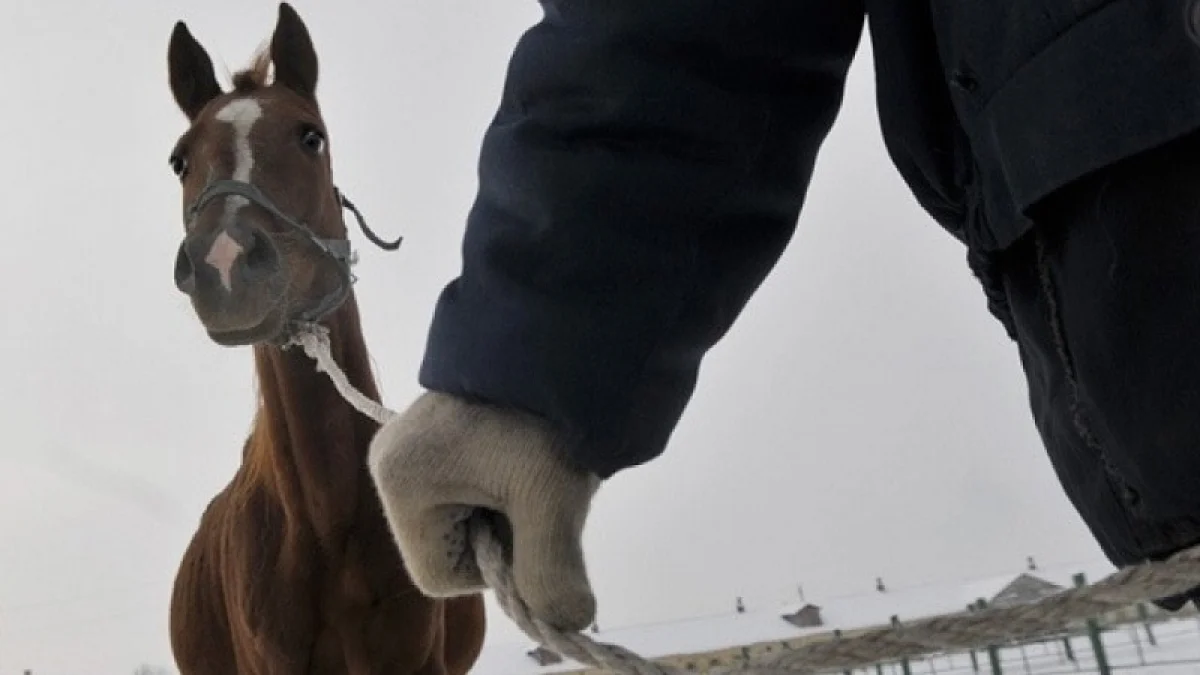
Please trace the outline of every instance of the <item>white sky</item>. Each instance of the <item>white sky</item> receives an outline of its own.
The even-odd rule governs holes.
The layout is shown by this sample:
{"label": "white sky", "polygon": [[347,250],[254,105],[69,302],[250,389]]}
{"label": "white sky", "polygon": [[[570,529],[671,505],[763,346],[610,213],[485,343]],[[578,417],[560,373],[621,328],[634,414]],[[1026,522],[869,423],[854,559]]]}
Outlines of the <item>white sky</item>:
{"label": "white sky", "polygon": [[[822,595],[870,589],[879,574],[893,585],[1019,571],[1027,554],[1045,563],[1095,561],[1101,554],[1060,490],[1031,422],[1017,354],[991,316],[955,242],[920,211],[887,159],[878,131],[866,40],[839,121],[824,148],[795,242],[734,329],[706,361],[697,394],[663,459],[615,478],[599,495],[585,539],[603,626],[613,627],[731,609],[738,594],[751,606],[790,600],[797,584]],[[165,160],[184,124],[167,89],[166,43],[174,21],[183,17],[219,65],[239,68],[274,26],[275,2],[124,0],[116,3],[15,1],[0,28],[0,62],[7,101],[0,109],[7,241],[0,249],[0,287],[5,288],[0,399],[0,675],[128,674],[141,662],[171,665],[166,629],[167,601],[176,565],[204,506],[233,474],[254,408],[250,352],[210,344],[170,277],[180,231],[178,186]],[[541,15],[533,0],[336,3],[296,0],[317,46],[336,180],[384,236],[405,235],[400,253],[383,253],[355,234],[361,257],[357,290],[388,405],[401,406],[418,392],[415,376],[436,294],[457,271],[461,231],[474,191],[479,139],[496,106],[509,53],[519,35]],[[497,612],[489,642],[525,642]]]}

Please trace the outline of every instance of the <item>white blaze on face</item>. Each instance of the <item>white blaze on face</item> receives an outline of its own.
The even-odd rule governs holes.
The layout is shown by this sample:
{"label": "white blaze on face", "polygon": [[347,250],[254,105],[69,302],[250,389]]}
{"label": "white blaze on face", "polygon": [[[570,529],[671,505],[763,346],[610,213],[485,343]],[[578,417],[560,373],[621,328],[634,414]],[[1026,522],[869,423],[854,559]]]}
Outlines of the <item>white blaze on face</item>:
{"label": "white blaze on face", "polygon": [[[259,102],[252,98],[240,98],[230,102],[215,114],[215,119],[233,126],[233,137],[235,164],[232,179],[244,182],[250,182],[254,164],[250,136],[254,125],[263,113]],[[231,269],[234,262],[245,249],[223,229],[216,238],[204,261],[218,272],[222,284],[228,292],[232,289]],[[225,208],[222,223],[226,225],[232,224],[239,210],[250,203],[244,197],[234,195],[226,197]]]}

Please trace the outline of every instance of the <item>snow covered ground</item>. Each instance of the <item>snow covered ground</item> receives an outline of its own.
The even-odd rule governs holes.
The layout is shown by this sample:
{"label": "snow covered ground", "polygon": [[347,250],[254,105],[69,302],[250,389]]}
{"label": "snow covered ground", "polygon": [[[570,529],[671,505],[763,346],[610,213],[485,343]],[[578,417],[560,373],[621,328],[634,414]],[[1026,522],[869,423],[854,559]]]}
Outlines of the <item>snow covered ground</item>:
{"label": "snow covered ground", "polygon": [[[1139,624],[1115,627],[1102,634],[1108,661],[1114,672],[1124,675],[1200,675],[1200,620],[1193,617],[1154,624],[1151,628],[1156,644],[1150,644],[1145,628]],[[1097,672],[1096,659],[1088,635],[1069,638],[1075,660],[1068,659],[1062,640],[1000,650],[1001,668],[1006,675],[1066,675]],[[910,663],[911,675],[975,675],[970,656],[966,653],[940,656]],[[986,650],[976,653],[981,674],[989,675],[991,671]],[[883,675],[903,675],[903,669],[898,663],[883,666]],[[858,669],[854,675],[875,675],[876,668]]]}

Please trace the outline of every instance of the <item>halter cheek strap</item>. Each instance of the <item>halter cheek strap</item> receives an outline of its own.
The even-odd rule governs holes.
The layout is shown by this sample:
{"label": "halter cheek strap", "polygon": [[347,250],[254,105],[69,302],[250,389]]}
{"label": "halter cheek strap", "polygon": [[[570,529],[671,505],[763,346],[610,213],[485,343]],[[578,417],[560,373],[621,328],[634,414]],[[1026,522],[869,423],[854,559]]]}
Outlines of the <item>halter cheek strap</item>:
{"label": "halter cheek strap", "polygon": [[[291,322],[295,324],[316,323],[340,306],[348,296],[352,285],[356,280],[350,269],[356,260],[350,241],[346,239],[318,237],[312,229],[281,210],[256,186],[248,182],[233,180],[218,180],[209,183],[188,208],[187,216],[189,227],[208,204],[219,197],[240,196],[266,210],[290,228],[300,233],[323,253],[335,262],[338,270],[340,283],[336,289],[327,295],[314,307],[304,311]],[[358,209],[335,186],[334,193],[340,207],[349,209],[353,214],[360,228],[370,241],[385,250],[393,251],[399,249],[403,236],[391,242],[383,240],[370,229]]]}
{"label": "halter cheek strap", "polygon": [[341,206],[351,211],[364,235],[377,246],[384,250],[393,251],[399,248],[403,240],[402,235],[393,241],[389,242],[381,238],[368,226],[360,212],[348,198],[335,186],[334,191],[335,196]]}

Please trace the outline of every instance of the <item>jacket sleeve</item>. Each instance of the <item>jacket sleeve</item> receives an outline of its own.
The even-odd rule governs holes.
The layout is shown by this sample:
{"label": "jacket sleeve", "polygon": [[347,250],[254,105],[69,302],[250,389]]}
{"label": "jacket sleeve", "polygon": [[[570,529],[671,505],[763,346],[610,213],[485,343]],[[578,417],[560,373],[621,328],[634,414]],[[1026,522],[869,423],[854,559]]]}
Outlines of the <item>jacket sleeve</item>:
{"label": "jacket sleeve", "polygon": [[500,107],[481,144],[478,195],[467,219],[461,274],[445,288],[437,303],[420,374],[422,387],[536,412],[569,433],[569,451],[577,463],[605,477],[660,455],[692,395],[702,357],[725,334],[781,254],[794,230],[817,153],[840,108],[846,73],[859,41],[864,16],[861,4],[852,0],[543,0],[544,18],[521,38],[510,60]]}

